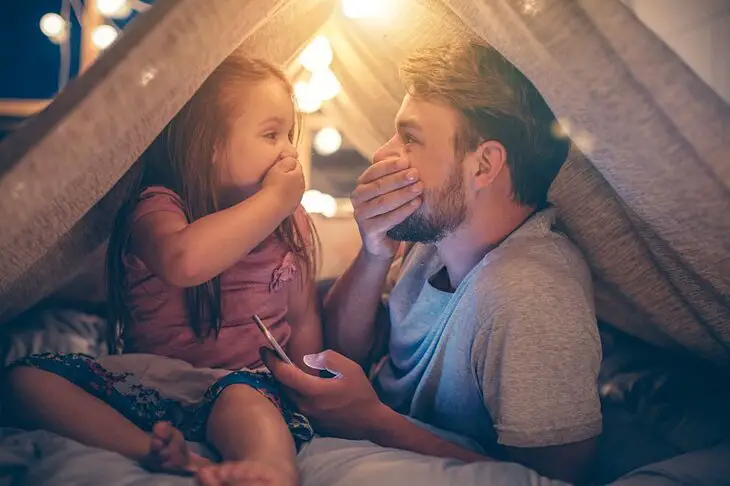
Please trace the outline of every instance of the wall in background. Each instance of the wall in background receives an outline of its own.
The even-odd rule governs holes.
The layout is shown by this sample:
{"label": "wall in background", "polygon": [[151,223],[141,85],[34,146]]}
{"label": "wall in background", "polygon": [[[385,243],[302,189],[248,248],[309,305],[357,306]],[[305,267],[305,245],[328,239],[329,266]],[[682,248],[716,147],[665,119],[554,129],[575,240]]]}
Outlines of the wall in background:
{"label": "wall in background", "polygon": [[730,0],[624,0],[640,20],[652,30],[671,48],[710,86],[730,104]]}

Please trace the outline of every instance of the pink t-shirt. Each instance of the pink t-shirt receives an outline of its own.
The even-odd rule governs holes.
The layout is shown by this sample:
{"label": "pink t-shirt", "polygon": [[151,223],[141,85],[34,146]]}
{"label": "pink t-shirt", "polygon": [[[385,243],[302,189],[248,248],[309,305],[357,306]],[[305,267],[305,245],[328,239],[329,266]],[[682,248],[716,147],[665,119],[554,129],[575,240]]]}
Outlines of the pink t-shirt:
{"label": "pink t-shirt", "polygon": [[[213,335],[200,342],[190,326],[185,299],[185,289],[171,286],[150,271],[135,254],[130,252],[125,255],[127,302],[133,322],[126,326],[123,333],[125,352],[148,353],[184,360],[196,367],[204,367],[229,369],[254,368],[261,365],[258,348],[269,345],[251,318],[256,313],[280,344],[286,349],[291,332],[287,317],[289,287],[297,270],[293,256],[284,242],[272,234],[241,260],[221,275],[222,326],[218,338]],[[152,212],[166,211],[184,214],[182,202],[179,196],[172,191],[162,187],[151,187],[144,191],[131,218],[131,226]]]}

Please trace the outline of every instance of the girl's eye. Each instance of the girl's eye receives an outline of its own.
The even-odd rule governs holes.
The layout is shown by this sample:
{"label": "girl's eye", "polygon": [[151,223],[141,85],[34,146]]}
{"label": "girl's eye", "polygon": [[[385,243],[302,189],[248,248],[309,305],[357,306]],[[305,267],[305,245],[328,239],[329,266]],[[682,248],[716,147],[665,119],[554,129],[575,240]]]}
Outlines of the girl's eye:
{"label": "girl's eye", "polygon": [[274,140],[276,140],[277,136],[277,133],[275,132],[270,132],[263,135],[267,138]]}

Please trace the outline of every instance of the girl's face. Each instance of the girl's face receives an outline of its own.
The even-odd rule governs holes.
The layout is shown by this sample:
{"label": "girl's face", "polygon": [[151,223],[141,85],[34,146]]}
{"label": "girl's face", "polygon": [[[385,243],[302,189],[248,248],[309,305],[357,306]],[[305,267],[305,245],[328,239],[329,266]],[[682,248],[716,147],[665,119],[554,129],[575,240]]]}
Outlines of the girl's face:
{"label": "girl's face", "polygon": [[272,78],[248,85],[245,94],[240,101],[243,110],[230,126],[230,134],[223,147],[216,147],[214,159],[214,170],[217,176],[218,190],[224,204],[234,204],[258,191],[267,172],[278,160],[288,156],[297,157],[297,152],[290,139],[294,124],[294,108],[291,97],[280,80]]}

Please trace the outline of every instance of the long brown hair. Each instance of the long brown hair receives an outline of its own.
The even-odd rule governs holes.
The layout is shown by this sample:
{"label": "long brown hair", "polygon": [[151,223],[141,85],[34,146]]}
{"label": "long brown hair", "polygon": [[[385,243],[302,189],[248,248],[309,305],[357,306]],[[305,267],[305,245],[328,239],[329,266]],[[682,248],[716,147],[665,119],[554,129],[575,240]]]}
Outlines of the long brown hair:
{"label": "long brown hair", "polygon": [[[240,94],[247,84],[273,78],[279,80],[291,96],[293,105],[295,101],[291,84],[281,70],[265,61],[248,57],[238,49],[215,70],[142,155],[138,161],[142,166],[141,175],[116,216],[107,252],[107,287],[110,311],[109,322],[110,353],[118,352],[123,329],[132,319],[126,300],[126,278],[123,260],[130,234],[130,217],[136,207],[141,192],[151,186],[163,186],[173,191],[181,197],[188,222],[192,222],[218,210],[212,167],[213,149],[227,137],[240,105]],[[203,284],[185,289],[185,299],[191,327],[199,339],[219,334],[222,322],[220,275]],[[301,263],[300,278],[314,280],[317,268],[318,239],[310,218],[306,217],[306,227],[301,227],[292,215],[283,220],[275,233],[290,249]],[[298,137],[301,124],[298,118],[295,127],[289,135],[291,141]]]}

